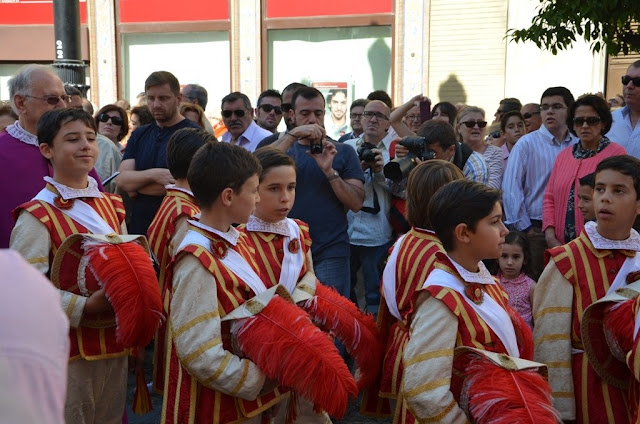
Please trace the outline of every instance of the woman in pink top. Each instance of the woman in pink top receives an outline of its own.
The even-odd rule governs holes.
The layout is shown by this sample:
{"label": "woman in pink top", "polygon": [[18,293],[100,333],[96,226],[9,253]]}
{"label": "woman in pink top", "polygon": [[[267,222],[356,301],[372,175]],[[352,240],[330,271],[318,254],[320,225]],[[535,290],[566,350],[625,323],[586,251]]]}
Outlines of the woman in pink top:
{"label": "woman in pink top", "polygon": [[611,128],[612,116],[608,105],[604,99],[594,95],[586,95],[579,98],[570,109],[567,119],[567,123],[571,132],[580,138],[579,143],[565,149],[557,156],[543,199],[543,226],[548,246],[552,247],[561,245],[577,237],[583,229],[584,223],[583,217],[577,206],[578,202],[577,192],[580,178],[595,171],[596,165],[607,157],[626,154],[626,150],[618,144],[611,141],[604,136]]}

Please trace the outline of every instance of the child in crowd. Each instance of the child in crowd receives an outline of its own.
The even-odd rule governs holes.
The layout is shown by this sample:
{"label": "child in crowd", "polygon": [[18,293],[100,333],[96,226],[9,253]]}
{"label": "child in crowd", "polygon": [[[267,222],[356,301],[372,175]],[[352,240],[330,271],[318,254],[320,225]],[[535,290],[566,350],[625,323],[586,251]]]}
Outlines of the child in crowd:
{"label": "child in crowd", "polygon": [[504,114],[501,119],[500,126],[500,133],[505,142],[501,147],[503,153],[505,169],[506,167],[510,152],[520,137],[526,134],[525,120],[519,111],[511,111]]}
{"label": "child in crowd", "polygon": [[[492,422],[485,415],[501,416],[505,422],[532,422],[525,403],[541,411],[535,422],[553,423],[557,422],[543,377],[534,370],[543,365],[522,360],[532,356],[533,346],[530,329],[518,314],[507,304],[508,296],[482,263],[482,259],[497,259],[501,254],[503,244],[508,231],[502,222],[502,210],[499,191],[478,183],[459,179],[449,183],[436,192],[429,203],[428,218],[445,251],[437,253],[435,268],[428,276],[417,297],[414,315],[410,325],[410,336],[404,351],[404,372],[401,396],[418,422],[452,423],[479,422]],[[501,403],[500,399],[519,399],[518,385],[528,385],[527,399],[520,398],[521,408]],[[487,390],[493,391],[488,404],[482,404],[476,396]],[[514,385],[512,381],[519,381],[523,378],[533,380]],[[489,384],[483,389],[475,388],[484,382]],[[480,376],[483,372],[489,373],[492,377]]]}
{"label": "child in crowd", "polygon": [[[147,235],[149,243],[159,269],[159,279],[160,291],[163,295],[164,311],[168,311],[169,294],[164,292],[167,266],[173,257],[187,230],[187,220],[195,217],[200,211],[189,185],[187,178],[187,172],[192,158],[198,149],[206,143],[216,141],[214,136],[202,130],[191,128],[184,128],[175,132],[170,139],[167,146],[167,166],[177,183],[166,186],[166,194],[148,230]],[[156,392],[161,393],[164,387],[166,329],[164,325],[159,328],[154,347],[153,374],[153,387]]]}
{"label": "child in crowd", "polygon": [[[104,289],[90,273],[79,246],[65,247],[64,251],[74,250],[71,255],[59,263],[63,243],[75,234],[84,233],[103,234],[126,234],[124,207],[119,196],[100,192],[96,180],[89,176],[98,156],[96,125],[91,115],[81,109],[58,109],[43,114],[37,127],[41,153],[53,166],[53,178],[45,176],[46,186],[34,199],[18,207],[14,213],[18,218],[11,236],[10,247],[16,250],[30,263],[50,278],[60,292],[62,308],[67,314],[71,327],[69,334],[71,345],[69,356],[65,418],[66,423],[98,422],[108,424],[116,424],[122,421],[126,398],[128,350],[116,340],[116,326],[114,312]],[[61,265],[54,268],[54,260]]]}
{"label": "child in crowd", "polygon": [[585,356],[581,332],[581,324],[585,310],[591,304],[627,284],[628,276],[640,269],[637,259],[640,248],[640,235],[631,227],[640,210],[640,161],[633,157],[624,155],[606,158],[598,164],[595,171],[594,206],[597,222],[586,222],[583,232],[577,238],[566,244],[549,250],[550,260],[539,280],[534,295],[533,313],[536,318],[534,330],[536,345],[535,356],[537,361],[554,364],[549,370],[549,381],[553,390],[555,407],[560,411],[563,420],[574,420],[578,423],[588,422],[625,424],[630,421],[632,412],[628,408],[626,392],[600,377]]}
{"label": "child in crowd", "polygon": [[509,303],[522,317],[529,326],[533,328],[532,305],[531,307],[535,282],[526,274],[530,256],[529,243],[527,238],[523,233],[512,231],[506,236],[501,256],[498,258],[499,270],[498,277],[503,288],[509,296]]}
{"label": "child in crowd", "polygon": [[366,392],[362,405],[362,413],[369,415],[394,415],[394,422],[405,422],[405,417],[411,415],[401,400],[397,400],[400,391],[403,373],[402,357],[409,337],[409,324],[415,311],[416,292],[422,285],[433,268],[436,253],[442,250],[442,245],[434,232],[426,214],[427,207],[431,198],[439,188],[451,181],[463,179],[463,175],[459,168],[449,162],[441,160],[429,160],[419,165],[410,173],[407,183],[407,207],[406,218],[411,227],[410,231],[398,239],[391,251],[382,277],[382,298],[378,318],[378,325],[385,338],[386,347],[380,385]]}
{"label": "child in crowd", "polygon": [[595,211],[593,202],[593,198],[595,183],[594,173],[590,173],[579,179],[578,198],[578,206],[584,218],[584,222],[593,221],[595,220]]}

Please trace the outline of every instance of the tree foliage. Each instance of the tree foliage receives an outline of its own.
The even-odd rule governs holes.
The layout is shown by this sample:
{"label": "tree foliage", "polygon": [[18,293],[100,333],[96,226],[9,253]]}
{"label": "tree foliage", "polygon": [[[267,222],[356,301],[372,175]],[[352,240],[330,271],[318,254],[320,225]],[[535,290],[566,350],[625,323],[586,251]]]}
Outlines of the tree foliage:
{"label": "tree foliage", "polygon": [[534,42],[539,48],[548,49],[555,55],[560,50],[566,50],[575,42],[577,37],[582,37],[586,42],[590,43],[592,51],[597,52],[606,47],[608,54],[615,55],[621,53],[640,52],[640,34],[638,26],[640,19],[640,0],[540,0],[540,5],[530,27],[525,29],[510,29],[506,35],[517,42],[528,41]]}

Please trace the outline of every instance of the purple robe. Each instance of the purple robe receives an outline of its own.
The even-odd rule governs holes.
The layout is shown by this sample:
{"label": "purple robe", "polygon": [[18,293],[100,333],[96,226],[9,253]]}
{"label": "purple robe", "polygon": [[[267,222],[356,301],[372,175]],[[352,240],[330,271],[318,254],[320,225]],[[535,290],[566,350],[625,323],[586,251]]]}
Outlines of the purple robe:
{"label": "purple robe", "polygon": [[[0,200],[0,248],[8,248],[11,232],[15,224],[11,214],[16,207],[32,199],[46,184],[42,177],[53,176],[53,169],[41,154],[39,148],[16,139],[4,130],[0,135]],[[102,185],[96,171],[92,170],[89,174],[98,181],[99,189],[103,191]]]}

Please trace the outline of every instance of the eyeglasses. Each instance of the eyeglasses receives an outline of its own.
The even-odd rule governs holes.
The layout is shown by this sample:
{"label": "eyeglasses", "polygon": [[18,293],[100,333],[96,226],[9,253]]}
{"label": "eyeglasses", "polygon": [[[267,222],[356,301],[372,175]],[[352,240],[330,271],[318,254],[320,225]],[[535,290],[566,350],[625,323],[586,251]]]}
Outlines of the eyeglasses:
{"label": "eyeglasses", "polygon": [[293,107],[291,103],[283,103],[281,107],[284,113],[289,113],[289,112]]}
{"label": "eyeglasses", "polygon": [[260,109],[262,109],[265,113],[269,113],[273,110],[275,110],[275,114],[281,115],[283,111],[283,109],[279,106],[273,106],[269,104],[264,104],[257,107]]}
{"label": "eyeglasses", "polygon": [[459,124],[463,124],[468,128],[472,128],[477,125],[480,128],[485,128],[487,124],[487,122],[485,121],[465,121],[467,122],[462,122]]}
{"label": "eyeglasses", "polygon": [[421,115],[417,114],[413,115],[406,115],[406,119],[410,121],[414,121],[421,120]]}
{"label": "eyeglasses", "polygon": [[228,118],[229,118],[234,114],[239,118],[244,117],[246,112],[244,110],[240,109],[236,110],[223,110],[221,113],[223,117]]}
{"label": "eyeglasses", "polygon": [[525,119],[529,119],[534,115],[538,115],[541,113],[539,112],[530,112],[532,113],[526,112],[528,113],[524,113],[523,116]]}
{"label": "eyeglasses", "polygon": [[389,118],[382,113],[380,112],[369,111],[365,111],[364,113],[363,111],[363,116],[368,119],[372,119],[374,117],[378,119],[379,120],[389,120]]}
{"label": "eyeglasses", "polygon": [[25,97],[32,98],[41,100],[45,101],[50,105],[54,106],[58,104],[61,100],[66,103],[70,102],[71,97],[68,95],[64,95],[60,96],[52,95],[44,97],[39,97],[28,95],[23,96]]}
{"label": "eyeglasses", "polygon": [[629,82],[633,82],[633,85],[636,87],[640,87],[640,77],[637,77],[633,78],[627,75],[626,75],[622,77],[622,84],[624,85],[628,85]]}
{"label": "eyeglasses", "polygon": [[547,104],[543,104],[539,107],[542,111],[546,111],[550,109],[552,109],[555,111],[568,108],[564,105],[559,103],[555,103],[551,105]]}
{"label": "eyeglasses", "polygon": [[122,125],[123,121],[121,117],[117,116],[111,116],[105,113],[103,113],[98,116],[98,121],[103,123],[107,123],[110,119],[113,125]]}
{"label": "eyeglasses", "polygon": [[350,116],[351,119],[353,120],[357,119],[361,119],[363,115],[363,113],[351,113]]}
{"label": "eyeglasses", "polygon": [[599,117],[594,116],[590,117],[586,117],[588,118],[581,117],[577,117],[573,119],[573,122],[575,126],[583,126],[585,122],[586,122],[588,126],[594,126],[601,122],[601,118]]}

